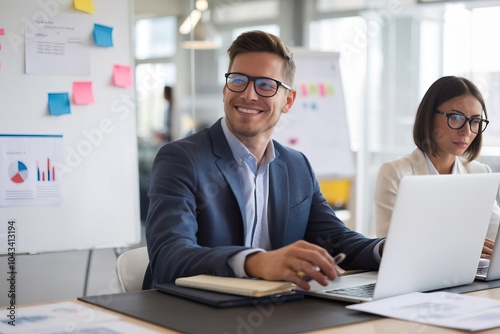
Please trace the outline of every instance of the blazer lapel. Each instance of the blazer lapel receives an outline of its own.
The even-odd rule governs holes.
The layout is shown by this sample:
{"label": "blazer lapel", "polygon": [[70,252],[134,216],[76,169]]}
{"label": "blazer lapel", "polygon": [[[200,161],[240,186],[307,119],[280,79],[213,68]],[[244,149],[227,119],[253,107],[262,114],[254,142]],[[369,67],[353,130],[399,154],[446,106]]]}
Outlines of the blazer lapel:
{"label": "blazer lapel", "polygon": [[245,213],[245,207],[242,188],[241,185],[238,172],[238,165],[234,158],[228,143],[224,135],[221,124],[221,119],[210,128],[211,137],[213,142],[212,147],[214,154],[218,157],[215,162],[228,184],[236,198],[242,216],[242,220],[244,221]]}
{"label": "blazer lapel", "polygon": [[429,174],[429,172],[427,162],[425,157],[423,153],[420,149],[416,148],[411,154],[410,158],[413,171],[414,175],[425,175]]}
{"label": "blazer lapel", "polygon": [[285,242],[287,222],[289,218],[288,215],[289,195],[288,182],[288,172],[286,163],[279,159],[279,154],[276,150],[276,158],[269,166],[269,222],[268,220],[270,237],[272,249],[276,249],[284,246]]}

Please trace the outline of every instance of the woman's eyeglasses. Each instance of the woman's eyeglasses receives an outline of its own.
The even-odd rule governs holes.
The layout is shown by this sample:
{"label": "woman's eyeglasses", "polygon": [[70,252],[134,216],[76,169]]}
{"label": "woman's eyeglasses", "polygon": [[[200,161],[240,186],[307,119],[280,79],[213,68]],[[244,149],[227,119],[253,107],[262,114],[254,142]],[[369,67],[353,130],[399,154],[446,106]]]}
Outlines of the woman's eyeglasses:
{"label": "woman's eyeglasses", "polygon": [[476,134],[482,133],[486,128],[489,123],[489,121],[485,119],[479,118],[469,118],[459,113],[455,112],[442,112],[436,109],[435,112],[437,114],[443,115],[447,117],[447,124],[451,129],[458,130],[462,128],[468,121],[469,123],[470,131]]}

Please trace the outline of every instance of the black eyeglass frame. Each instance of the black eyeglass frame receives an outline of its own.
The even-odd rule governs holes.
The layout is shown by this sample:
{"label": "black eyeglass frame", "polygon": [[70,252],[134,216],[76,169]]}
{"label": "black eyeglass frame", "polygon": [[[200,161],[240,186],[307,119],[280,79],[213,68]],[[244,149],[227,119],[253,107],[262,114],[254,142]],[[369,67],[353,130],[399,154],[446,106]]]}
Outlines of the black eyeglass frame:
{"label": "black eyeglass frame", "polygon": [[[286,84],[282,82],[272,78],[266,77],[255,77],[247,75],[243,73],[237,72],[227,72],[229,73],[225,73],[226,82],[226,86],[230,91],[238,93],[244,92],[248,87],[250,81],[254,81],[254,90],[259,96],[267,98],[268,97],[272,97],[276,95],[281,85],[282,86],[288,90],[292,90],[292,88]],[[268,96],[264,95],[263,95],[257,91],[257,85],[255,85],[255,81],[259,79],[265,79],[274,81],[277,85],[274,94]],[[242,90],[235,90],[230,88],[228,82],[229,76],[233,74],[240,75],[248,78],[248,80],[245,86]]]}
{"label": "black eyeglass frame", "polygon": [[[447,120],[447,123],[448,127],[454,130],[458,130],[463,128],[466,123],[469,123],[469,127],[471,132],[477,134],[484,132],[487,127],[489,123],[489,120],[481,118],[469,118],[457,111],[448,112],[444,112],[437,110],[433,111],[437,114],[438,114],[446,116]],[[450,117],[455,115],[458,115],[464,118],[465,120],[463,124],[460,127],[456,128],[451,126],[449,122]],[[478,120],[480,121],[479,125],[481,126],[481,130],[480,132],[476,132],[472,130],[472,121],[474,120]],[[483,128],[480,123],[484,123],[485,125]]]}

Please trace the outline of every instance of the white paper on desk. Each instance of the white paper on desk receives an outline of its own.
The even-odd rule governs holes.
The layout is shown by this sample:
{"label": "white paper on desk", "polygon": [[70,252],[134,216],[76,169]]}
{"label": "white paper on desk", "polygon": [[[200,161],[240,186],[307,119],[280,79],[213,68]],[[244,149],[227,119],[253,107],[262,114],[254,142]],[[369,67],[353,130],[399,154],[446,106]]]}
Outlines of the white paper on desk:
{"label": "white paper on desk", "polygon": [[[138,325],[133,324],[129,322],[118,320],[120,321],[113,321],[97,324],[90,326],[86,326],[73,333],[90,333],[113,334],[131,334],[129,333],[138,334],[160,334],[160,332],[145,328]],[[50,334],[67,334],[73,332],[62,331],[60,332],[50,332]]]}
{"label": "white paper on desk", "polygon": [[[15,313],[11,312],[5,308],[0,314],[3,315],[0,321],[0,333],[52,333],[56,332],[67,333],[77,332],[87,326],[91,326],[105,322],[118,320],[120,318],[112,314],[72,302],[62,302],[29,307],[15,308]],[[8,323],[14,320],[11,324]]]}
{"label": "white paper on desk", "polygon": [[370,302],[346,306],[346,308],[414,322],[471,331],[477,331],[496,327],[500,327],[500,300],[496,300],[485,298],[445,292],[422,293],[417,292]]}

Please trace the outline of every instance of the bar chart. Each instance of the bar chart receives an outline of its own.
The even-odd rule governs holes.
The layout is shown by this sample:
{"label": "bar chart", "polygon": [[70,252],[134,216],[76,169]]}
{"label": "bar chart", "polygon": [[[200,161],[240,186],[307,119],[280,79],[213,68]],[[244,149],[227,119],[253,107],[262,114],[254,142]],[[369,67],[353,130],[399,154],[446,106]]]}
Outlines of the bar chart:
{"label": "bar chart", "polygon": [[[56,172],[55,168],[51,163],[51,159],[47,157],[46,164],[41,165],[44,166],[44,167],[40,167],[40,164],[38,160],[36,164],[37,166],[37,181],[40,182],[55,182],[56,180]],[[46,165],[46,170],[43,169]]]}

